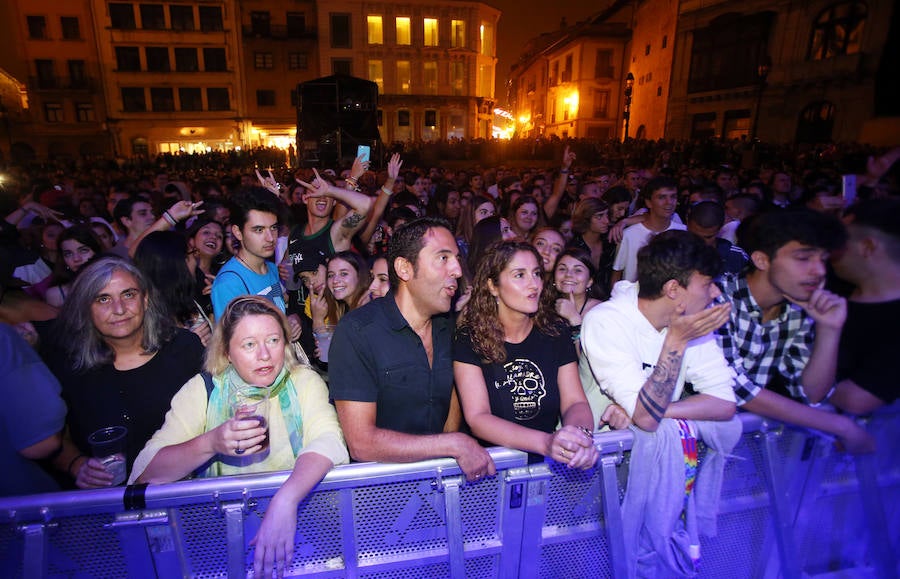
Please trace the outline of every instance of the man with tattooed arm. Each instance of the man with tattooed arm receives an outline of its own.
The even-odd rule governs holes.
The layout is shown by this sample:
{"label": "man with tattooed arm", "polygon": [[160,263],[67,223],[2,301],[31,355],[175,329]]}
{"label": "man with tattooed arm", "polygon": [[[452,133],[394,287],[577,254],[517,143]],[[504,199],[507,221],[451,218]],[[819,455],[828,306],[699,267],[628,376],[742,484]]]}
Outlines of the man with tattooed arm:
{"label": "man with tattooed arm", "polygon": [[[581,336],[583,352],[592,374],[602,391],[626,411],[636,426],[646,431],[655,432],[664,417],[697,420],[729,420],[735,413],[733,386],[735,375],[728,366],[712,332],[728,320],[730,309],[728,304],[709,306],[721,294],[713,280],[719,274],[720,262],[717,252],[691,233],[674,230],[656,235],[638,254],[638,283],[622,281],[614,287],[611,299],[588,312],[583,322]],[[691,384],[695,394],[682,397],[686,381]]]}

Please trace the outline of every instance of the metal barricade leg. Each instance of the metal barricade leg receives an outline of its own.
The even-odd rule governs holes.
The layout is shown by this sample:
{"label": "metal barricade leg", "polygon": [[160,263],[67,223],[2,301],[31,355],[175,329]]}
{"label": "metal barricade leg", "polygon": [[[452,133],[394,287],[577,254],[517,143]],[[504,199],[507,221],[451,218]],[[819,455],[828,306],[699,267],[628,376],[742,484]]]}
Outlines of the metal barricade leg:
{"label": "metal barricade leg", "polygon": [[622,578],[627,577],[627,563],[619,494],[617,472],[617,466],[622,462],[622,454],[603,455],[600,460],[602,485],[602,498],[605,526],[611,553],[611,568],[613,572],[613,577]]}
{"label": "metal barricade leg", "polygon": [[891,537],[884,511],[882,497],[878,482],[878,473],[875,460],[875,455],[861,455],[855,457],[855,467],[864,511],[869,532],[870,543],[879,577],[886,579],[897,579],[897,561],[893,553],[890,538]]}
{"label": "metal barricade leg", "polygon": [[42,523],[20,525],[19,530],[24,537],[23,577],[30,579],[47,577],[47,529],[46,524]]}
{"label": "metal barricade leg", "polygon": [[466,579],[462,519],[460,505],[460,487],[462,483],[462,477],[449,477],[440,479],[440,485],[444,495],[447,537],[451,577],[455,579]]}
{"label": "metal barricade leg", "polygon": [[226,521],[227,559],[227,576],[231,579],[244,579],[246,576],[245,547],[243,527],[244,510],[245,502],[224,503],[221,508]]}
{"label": "metal barricade leg", "polygon": [[783,480],[780,466],[775,462],[778,455],[776,448],[778,433],[770,430],[762,434],[764,445],[763,455],[765,472],[764,476],[772,507],[772,514],[781,567],[782,577],[786,579],[800,579],[800,572],[789,506],[787,504],[787,490]]}

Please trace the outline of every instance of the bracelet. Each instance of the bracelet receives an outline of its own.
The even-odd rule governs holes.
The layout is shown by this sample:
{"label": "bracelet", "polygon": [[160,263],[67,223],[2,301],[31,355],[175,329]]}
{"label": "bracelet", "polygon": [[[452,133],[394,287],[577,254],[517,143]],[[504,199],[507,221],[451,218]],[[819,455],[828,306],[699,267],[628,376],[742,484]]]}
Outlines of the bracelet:
{"label": "bracelet", "polygon": [[568,174],[570,172],[569,169],[560,169],[560,174]]}
{"label": "bracelet", "polygon": [[581,328],[581,324],[577,324],[579,325],[574,325],[570,326],[571,336],[572,341],[578,341],[580,338]]}
{"label": "bracelet", "polygon": [[588,429],[582,426],[577,426],[578,430],[579,430],[588,437],[592,439],[593,439],[593,433]]}
{"label": "bracelet", "polygon": [[351,184],[354,188],[358,187],[358,180],[351,176],[349,176],[345,178],[346,182]]}
{"label": "bracelet", "polygon": [[77,474],[72,474],[71,470],[75,463],[81,458],[87,458],[86,455],[80,453],[72,459],[67,467],[66,472],[73,478],[77,478]]}
{"label": "bracelet", "polygon": [[391,196],[393,193],[393,191],[385,186],[381,186],[381,191],[385,193],[386,195]]}
{"label": "bracelet", "polygon": [[167,210],[163,212],[163,217],[172,227],[176,226],[177,222],[171,215]]}

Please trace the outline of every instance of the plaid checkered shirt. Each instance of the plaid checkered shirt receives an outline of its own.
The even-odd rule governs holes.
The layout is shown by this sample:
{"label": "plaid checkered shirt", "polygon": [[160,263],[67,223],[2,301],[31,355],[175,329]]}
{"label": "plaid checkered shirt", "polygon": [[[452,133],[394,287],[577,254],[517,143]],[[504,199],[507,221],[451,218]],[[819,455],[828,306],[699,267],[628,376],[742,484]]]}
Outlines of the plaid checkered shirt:
{"label": "plaid checkered shirt", "polygon": [[735,393],[739,406],[751,400],[774,379],[781,380],[791,396],[805,403],[809,403],[801,382],[802,373],[810,357],[815,337],[814,322],[800,306],[785,302],[778,316],[771,321],[762,322],[763,312],[750,293],[745,277],[726,273],[719,282],[723,292],[718,302],[731,302],[732,308],[729,321],[717,331],[717,338],[727,360],[736,372]]}

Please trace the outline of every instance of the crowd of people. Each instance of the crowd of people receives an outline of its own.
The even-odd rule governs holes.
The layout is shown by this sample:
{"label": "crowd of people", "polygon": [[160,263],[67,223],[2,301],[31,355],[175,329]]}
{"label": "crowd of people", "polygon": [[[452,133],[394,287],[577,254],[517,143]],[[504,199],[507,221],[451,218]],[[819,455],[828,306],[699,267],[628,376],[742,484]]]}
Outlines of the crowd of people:
{"label": "crowd of people", "polygon": [[[604,163],[604,149],[560,142],[555,165],[456,169],[392,151],[379,171],[360,156],[347,168],[253,168],[170,158],[149,168],[125,163],[83,164],[57,172],[35,167],[5,185],[18,201],[0,225],[0,363],[5,379],[7,436],[0,453],[9,473],[0,495],[110,486],[120,482],[110,465],[92,451],[92,435],[114,426],[128,429],[123,450],[128,482],[157,484],[197,476],[292,470],[270,505],[254,542],[257,574],[280,574],[292,558],[297,506],[333,466],[352,461],[400,462],[452,456],[472,484],[496,473],[486,446],[503,445],[577,469],[591,469],[599,458],[592,436],[599,428],[632,428],[636,434],[625,508],[643,576],[692,564],[693,549],[684,561],[654,550],[656,528],[639,522],[708,508],[708,487],[691,492],[699,468],[718,469],[739,438],[738,408],[824,433],[849,453],[873,452],[875,442],[854,418],[894,402],[898,394],[884,362],[900,342],[882,329],[900,321],[900,193],[895,176],[900,149],[872,152],[847,179],[836,160],[859,157],[860,147],[810,149],[790,163],[778,155],[753,167],[729,164],[749,152],[736,144],[716,147],[713,164],[702,162],[710,147],[634,142]],[[247,395],[263,399],[265,411],[243,412],[234,400]]]}

